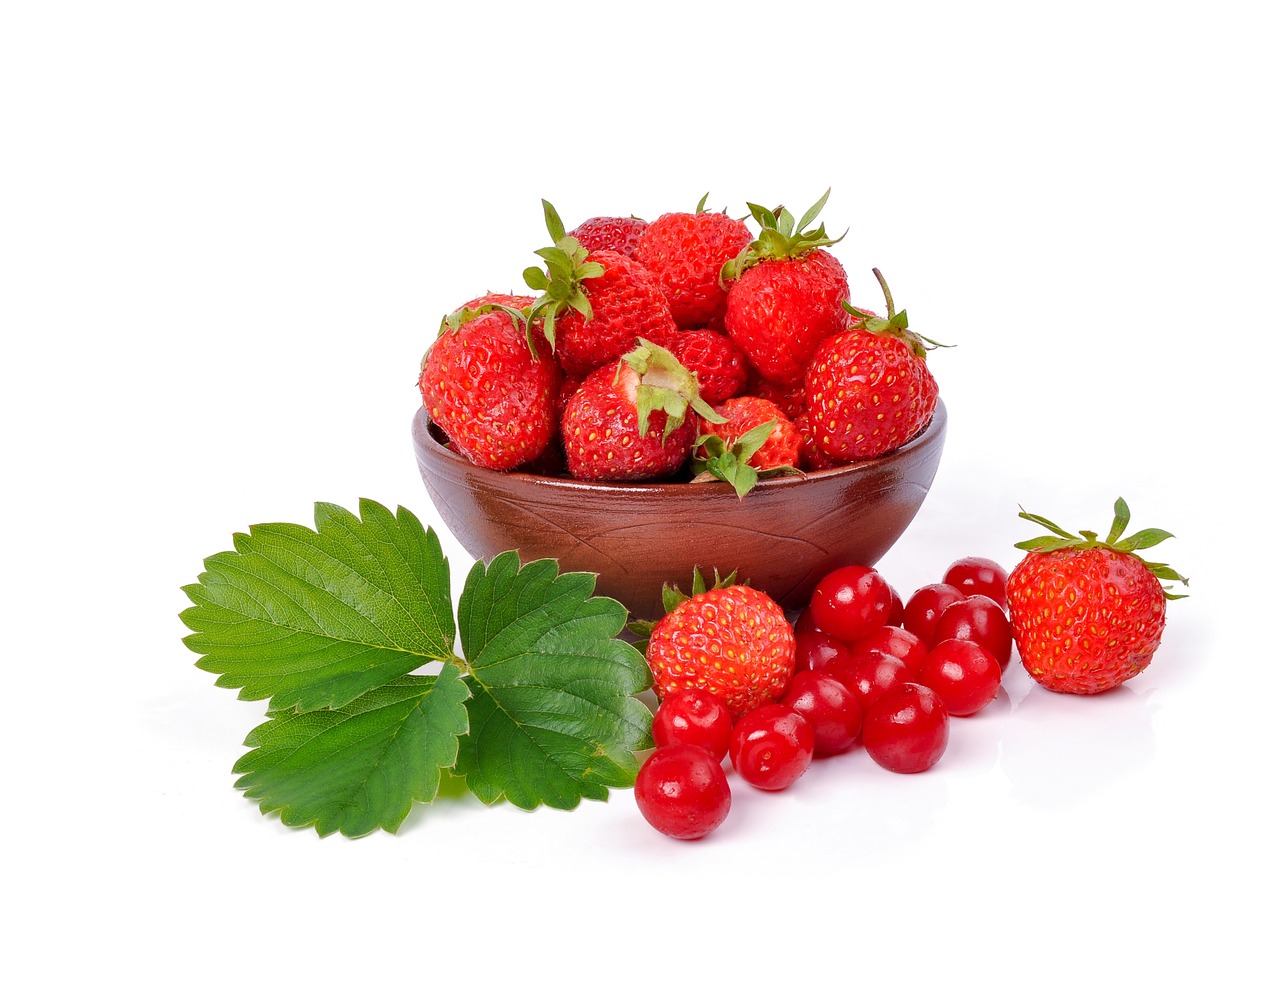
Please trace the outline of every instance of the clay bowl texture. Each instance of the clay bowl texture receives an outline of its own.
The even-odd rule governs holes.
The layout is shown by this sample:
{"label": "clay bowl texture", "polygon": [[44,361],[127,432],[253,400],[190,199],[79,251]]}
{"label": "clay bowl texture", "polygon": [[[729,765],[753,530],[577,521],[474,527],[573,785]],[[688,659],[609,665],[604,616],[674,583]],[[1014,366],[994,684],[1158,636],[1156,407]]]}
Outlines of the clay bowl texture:
{"label": "clay bowl texture", "polygon": [[545,557],[558,560],[561,571],[597,572],[597,594],[619,599],[636,618],[656,619],[662,615],[661,588],[672,581],[687,591],[695,566],[709,576],[717,567],[723,576],[733,571],[795,613],[803,607],[817,581],[831,569],[851,563],[874,565],[904,532],[925,499],[940,461],[946,430],[947,411],[940,401],[929,425],[904,447],[879,458],[823,471],[762,481],[741,500],[726,483],[607,484],[478,468],[443,446],[424,408],[414,416],[412,434],[421,476],[441,519],[457,541],[476,558],[486,560],[514,548],[524,563]]}

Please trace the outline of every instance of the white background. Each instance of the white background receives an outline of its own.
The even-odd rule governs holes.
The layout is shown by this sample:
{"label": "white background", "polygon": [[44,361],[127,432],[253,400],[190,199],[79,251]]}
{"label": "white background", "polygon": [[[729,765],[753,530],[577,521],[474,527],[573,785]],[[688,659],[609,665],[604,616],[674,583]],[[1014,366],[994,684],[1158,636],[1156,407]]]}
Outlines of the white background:
{"label": "white background", "polygon": [[[990,989],[1165,988],[1174,981],[1240,990],[1270,985],[1278,877],[1273,814],[1276,669],[1271,540],[1276,247],[1275,60],[1255,4],[845,4],[447,5],[227,3],[48,3],[7,4],[0,16],[0,300],[4,431],[4,864],[6,972],[38,975],[23,988],[94,987],[117,975],[135,989],[309,988],[707,988],[708,983],[920,987],[971,979]],[[1117,494],[1131,502],[1136,523],[1176,532],[1159,551],[1192,579],[1191,598],[1172,604],[1165,642],[1148,672],[1101,699],[1061,698],[1038,689],[1015,661],[996,705],[954,728],[944,761],[924,776],[892,776],[858,753],[822,763],[784,795],[737,789],[731,819],[704,843],[673,843],[646,827],[627,791],[569,813],[449,801],[416,811],[398,833],[352,841],[284,828],[234,791],[229,770],[264,708],[215,687],[182,643],[183,585],[251,523],[310,520],[313,501],[400,503],[435,522],[409,447],[418,360],[442,314],[484,289],[510,290],[545,238],[538,199],[548,197],[571,225],[593,213],[641,214],[758,201],[802,210],[830,185],[827,226],[850,233],[837,248],[859,301],[877,302],[870,266],[880,266],[920,332],[958,346],[930,357],[952,418],[941,470],[920,516],[880,567],[905,594],[969,553],[1017,562],[1018,504],[1075,528],[1105,529]],[[470,559],[446,537],[457,589]]]}

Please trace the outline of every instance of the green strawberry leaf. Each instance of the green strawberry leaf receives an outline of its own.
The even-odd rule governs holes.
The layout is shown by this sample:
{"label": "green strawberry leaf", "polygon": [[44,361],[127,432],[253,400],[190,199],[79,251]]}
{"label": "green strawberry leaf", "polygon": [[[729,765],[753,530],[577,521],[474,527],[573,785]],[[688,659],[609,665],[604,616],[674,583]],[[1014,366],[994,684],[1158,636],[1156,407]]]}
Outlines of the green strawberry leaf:
{"label": "green strawberry leaf", "polygon": [[454,659],[455,630],[447,564],[437,537],[403,507],[394,514],[375,502],[361,500],[360,517],[327,502],[315,505],[315,530],[292,524],[262,524],[232,538],[236,550],[209,557],[197,583],[183,588],[193,605],[180,615],[192,632],[184,643],[201,656],[197,667],[218,674],[217,685],[239,689],[242,700],[271,699],[272,710],[341,708],[366,693],[427,663]]}
{"label": "green strawberry leaf", "polygon": [[1171,533],[1163,529],[1152,528],[1139,531],[1115,544],[1117,548],[1128,551],[1149,548],[1175,536]]}
{"label": "green strawberry leaf", "polygon": [[558,574],[553,560],[538,560],[522,567],[513,551],[472,567],[459,601],[459,621],[471,698],[467,703],[472,733],[461,741],[456,771],[465,776],[472,793],[488,804],[504,797],[519,808],[532,809],[540,805],[572,810],[582,798],[607,800],[608,787],[630,787],[639,768],[633,751],[650,746],[651,712],[633,695],[649,687],[651,676],[643,657],[630,645],[616,638],[627,621],[627,610],[615,600],[593,596],[594,576],[583,573]]}
{"label": "green strawberry leaf", "polygon": [[1106,544],[1113,544],[1119,540],[1130,523],[1131,513],[1126,501],[1122,497],[1117,499],[1114,505],[1114,517],[1112,527],[1106,540]]}
{"label": "green strawberry leaf", "polygon": [[340,708],[299,713],[277,713],[251,732],[244,743],[251,748],[232,769],[241,775],[235,784],[250,798],[259,799],[263,814],[279,810],[283,824],[293,827],[313,826],[322,837],[337,831],[354,838],[380,829],[395,833],[415,802],[432,802],[440,788],[442,772],[456,761],[459,737],[467,732],[466,686],[457,667],[445,665],[438,676],[403,676],[364,694]]}

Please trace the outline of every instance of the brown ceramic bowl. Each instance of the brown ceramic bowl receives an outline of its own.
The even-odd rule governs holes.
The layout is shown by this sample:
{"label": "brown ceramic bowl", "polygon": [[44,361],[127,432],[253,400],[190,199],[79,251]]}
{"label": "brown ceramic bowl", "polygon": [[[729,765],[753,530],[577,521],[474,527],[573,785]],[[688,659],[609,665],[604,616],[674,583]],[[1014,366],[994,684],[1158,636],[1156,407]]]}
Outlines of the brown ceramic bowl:
{"label": "brown ceramic bowl", "polygon": [[444,447],[424,408],[416,411],[412,437],[421,475],[441,519],[460,544],[475,557],[486,560],[507,549],[517,549],[523,561],[557,558],[561,571],[597,572],[597,593],[619,599],[637,619],[661,617],[661,587],[671,581],[687,590],[694,568],[726,574],[733,571],[791,611],[801,610],[818,580],[829,570],[852,562],[873,566],[904,532],[928,493],[940,460],[946,429],[946,409],[940,401],[929,425],[904,447],[879,458],[810,474],[766,479],[740,500],[727,483],[596,483],[479,468]]}

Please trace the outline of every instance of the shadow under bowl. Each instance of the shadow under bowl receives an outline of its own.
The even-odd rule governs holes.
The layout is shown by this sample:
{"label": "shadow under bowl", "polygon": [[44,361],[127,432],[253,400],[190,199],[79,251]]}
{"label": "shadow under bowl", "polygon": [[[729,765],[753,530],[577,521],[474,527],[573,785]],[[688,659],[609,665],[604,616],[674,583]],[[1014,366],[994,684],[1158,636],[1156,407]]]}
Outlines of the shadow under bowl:
{"label": "shadow under bowl", "polygon": [[873,566],[903,534],[924,501],[939,466],[946,430],[947,412],[940,400],[929,424],[907,444],[879,458],[806,474],[763,480],[741,500],[726,482],[597,483],[480,468],[446,448],[423,407],[413,417],[412,436],[420,473],[439,516],[454,537],[471,555],[487,561],[505,550],[516,549],[522,561],[555,558],[561,570],[598,573],[596,594],[619,599],[636,618],[656,619],[662,615],[662,584],[675,583],[687,591],[695,566],[709,578],[715,568],[724,576],[733,571],[792,612],[802,610],[818,580],[831,569],[854,563]]}

